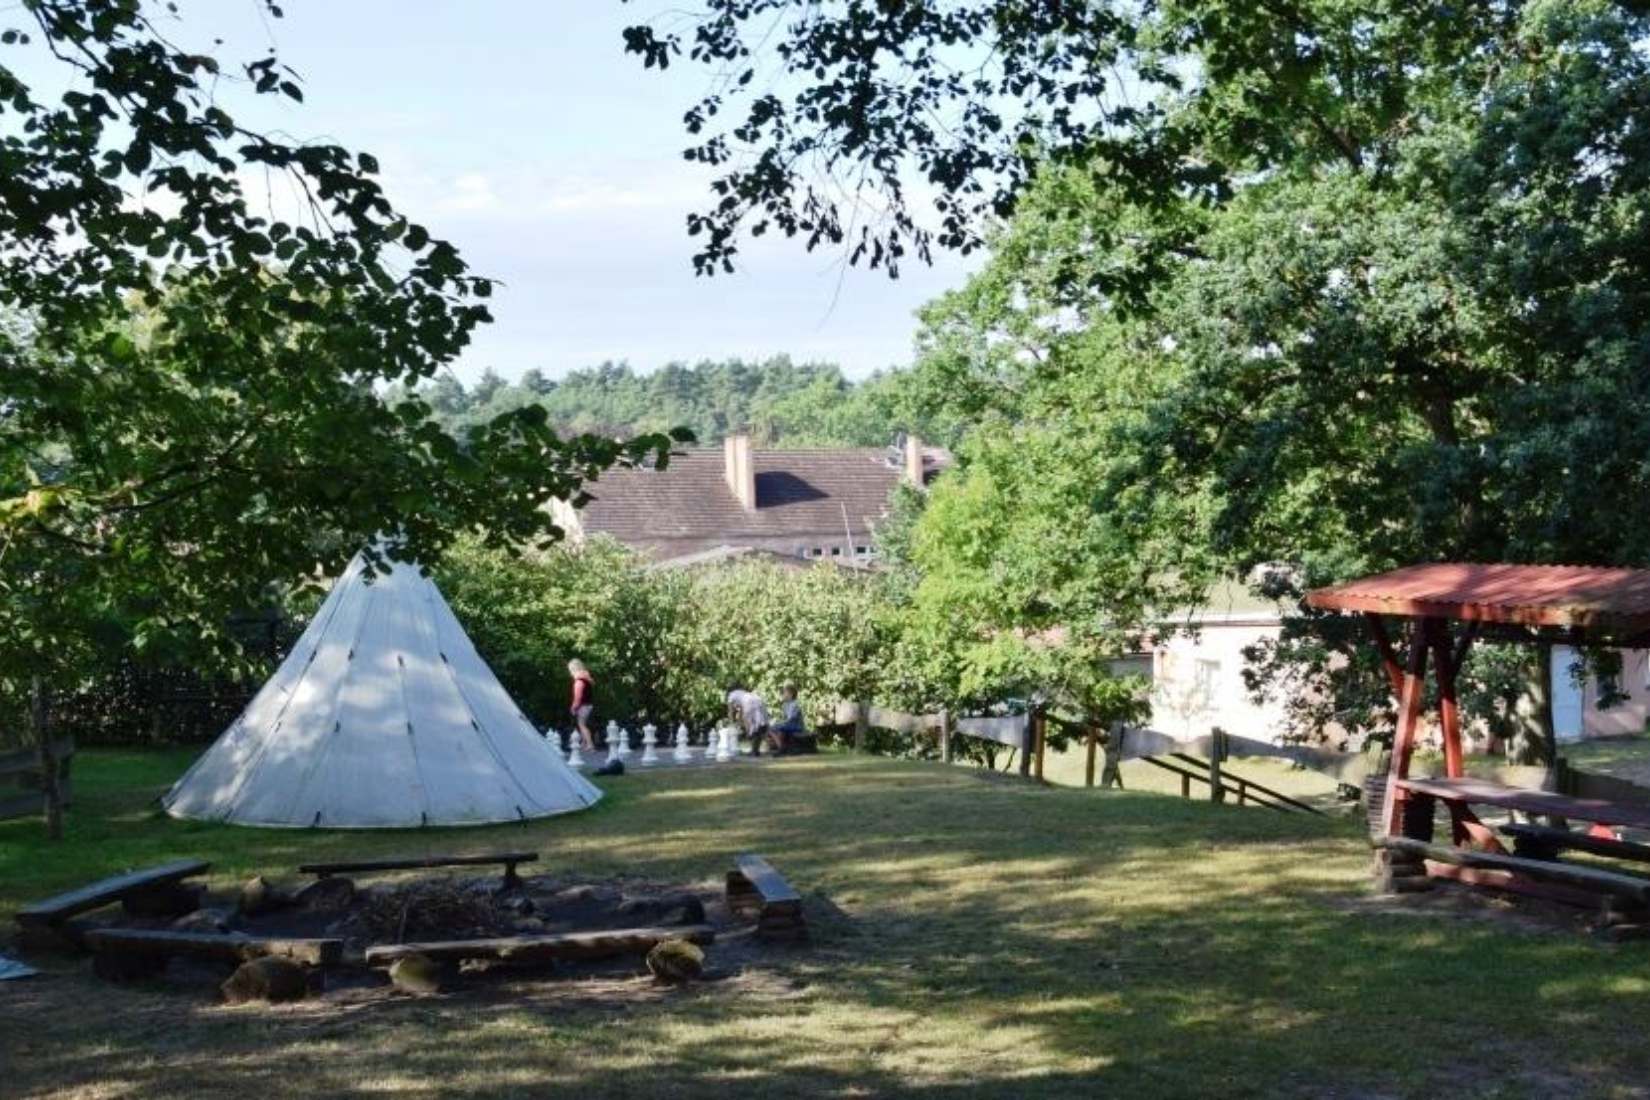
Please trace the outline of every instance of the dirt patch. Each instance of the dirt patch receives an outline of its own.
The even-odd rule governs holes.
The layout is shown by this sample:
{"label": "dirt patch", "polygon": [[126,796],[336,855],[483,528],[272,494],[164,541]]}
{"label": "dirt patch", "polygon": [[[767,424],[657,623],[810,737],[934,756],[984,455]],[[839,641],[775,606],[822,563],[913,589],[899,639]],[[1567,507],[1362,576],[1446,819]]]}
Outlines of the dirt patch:
{"label": "dirt patch", "polygon": [[1432,889],[1419,892],[1388,895],[1376,894],[1341,901],[1334,906],[1341,912],[1399,917],[1417,917],[1435,921],[1440,919],[1493,925],[1502,931],[1537,936],[1584,936],[1593,932],[1598,913],[1554,901],[1446,882],[1436,882]]}

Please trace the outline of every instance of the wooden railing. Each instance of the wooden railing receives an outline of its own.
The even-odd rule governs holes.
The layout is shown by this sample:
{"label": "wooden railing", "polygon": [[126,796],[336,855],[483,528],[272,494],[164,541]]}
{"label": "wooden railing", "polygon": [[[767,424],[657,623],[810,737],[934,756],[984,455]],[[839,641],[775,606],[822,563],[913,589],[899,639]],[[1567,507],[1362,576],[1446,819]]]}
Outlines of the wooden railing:
{"label": "wooden railing", "polygon": [[[1118,723],[1108,727],[1071,722],[1035,709],[1027,714],[954,718],[944,711],[915,714],[863,703],[841,702],[835,708],[836,725],[855,728],[855,748],[863,747],[867,730],[877,728],[904,734],[932,734],[938,737],[941,755],[947,762],[953,759],[952,737],[960,735],[990,740],[1018,750],[1020,774],[1042,779],[1048,726],[1052,724],[1081,739],[1086,749],[1085,786],[1095,786],[1097,759],[1102,750],[1106,761],[1098,782],[1102,786],[1119,785],[1118,767],[1127,760],[1145,760],[1180,773],[1198,763],[1195,776],[1181,780],[1185,791],[1193,780],[1210,785],[1210,797],[1218,801],[1231,794],[1242,804],[1251,801],[1302,809],[1309,807],[1246,778],[1221,775],[1221,763],[1232,758],[1282,758],[1350,787],[1360,788],[1370,769],[1370,758],[1364,753],[1337,752],[1308,746],[1267,742],[1228,734],[1216,728],[1203,737],[1176,738],[1159,731]],[[1178,758],[1180,763],[1171,766],[1160,761]]]}
{"label": "wooden railing", "polygon": [[[31,748],[0,751],[0,819],[39,815],[43,809],[43,782],[37,749]],[[54,753],[57,761],[59,789],[64,803],[68,802],[72,793],[71,782],[71,769],[74,751],[73,740],[63,739],[56,742]]]}
{"label": "wooden railing", "polygon": [[953,737],[960,735],[991,741],[1018,750],[1021,773],[1041,779],[1044,750],[1041,716],[1033,714],[962,717],[954,718],[945,711],[915,714],[869,704],[846,701],[836,704],[834,717],[837,725],[854,727],[854,747],[862,749],[868,729],[876,728],[904,734],[932,734],[938,737],[941,758],[949,763],[953,758]]}

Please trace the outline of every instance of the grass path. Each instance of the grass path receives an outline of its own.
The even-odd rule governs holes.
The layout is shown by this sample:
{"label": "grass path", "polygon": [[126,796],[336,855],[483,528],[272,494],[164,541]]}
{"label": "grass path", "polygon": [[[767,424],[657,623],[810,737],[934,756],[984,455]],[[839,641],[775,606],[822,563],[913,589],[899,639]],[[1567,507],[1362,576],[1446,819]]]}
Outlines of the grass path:
{"label": "grass path", "polygon": [[118,987],[93,982],[80,960],[51,964],[43,977],[0,986],[0,1096],[114,1098],[159,1096],[836,1097],[1199,1097],[1650,1096],[1650,945],[1606,945],[1545,918],[1548,912],[1451,891],[1413,901],[1370,898],[1367,846],[1353,823],[1212,806],[1149,793],[1035,787],[931,765],[833,756],[735,768],[677,771],[604,781],[610,797],[592,811],[528,825],[430,834],[259,831],[174,822],[153,810],[153,799],[186,764],[187,754],[88,753],[77,764],[77,803],[64,844],[46,846],[32,822],[0,823],[0,920],[28,901],[125,867],[188,855],[213,860],[215,888],[312,860],[374,854],[528,846],[543,853],[539,871],[716,883],[735,851],[762,851],[805,895],[816,942],[725,980],[677,991],[656,991],[640,978],[603,986],[523,977],[426,1000],[226,1008],[168,986]]}

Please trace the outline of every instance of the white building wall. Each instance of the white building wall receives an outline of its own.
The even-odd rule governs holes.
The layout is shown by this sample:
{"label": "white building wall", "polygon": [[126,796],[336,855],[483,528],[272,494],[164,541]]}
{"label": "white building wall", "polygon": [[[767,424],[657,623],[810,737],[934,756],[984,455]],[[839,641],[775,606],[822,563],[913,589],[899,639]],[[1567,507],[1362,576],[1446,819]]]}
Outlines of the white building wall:
{"label": "white building wall", "polygon": [[1244,648],[1279,635],[1280,625],[1276,616],[1231,616],[1206,618],[1196,635],[1175,634],[1154,649],[1150,728],[1178,738],[1204,737],[1213,727],[1254,740],[1274,741],[1283,726],[1282,707],[1276,703],[1256,704],[1250,698],[1243,682]]}

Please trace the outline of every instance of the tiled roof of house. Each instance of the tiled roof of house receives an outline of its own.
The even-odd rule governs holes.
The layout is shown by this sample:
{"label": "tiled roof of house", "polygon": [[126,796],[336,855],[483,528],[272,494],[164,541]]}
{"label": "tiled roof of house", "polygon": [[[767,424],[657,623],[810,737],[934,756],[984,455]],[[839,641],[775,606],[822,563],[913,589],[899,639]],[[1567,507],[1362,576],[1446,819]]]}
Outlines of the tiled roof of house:
{"label": "tiled roof of house", "polygon": [[714,538],[719,543],[737,544],[743,540],[815,535],[841,536],[846,521],[859,536],[886,513],[889,497],[901,475],[882,448],[752,451],[757,508],[746,512],[726,481],[724,451],[719,448],[693,448],[672,457],[664,470],[639,468],[610,470],[586,489],[594,499],[580,511],[586,533],[605,533],[627,543],[674,539]]}

